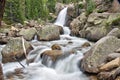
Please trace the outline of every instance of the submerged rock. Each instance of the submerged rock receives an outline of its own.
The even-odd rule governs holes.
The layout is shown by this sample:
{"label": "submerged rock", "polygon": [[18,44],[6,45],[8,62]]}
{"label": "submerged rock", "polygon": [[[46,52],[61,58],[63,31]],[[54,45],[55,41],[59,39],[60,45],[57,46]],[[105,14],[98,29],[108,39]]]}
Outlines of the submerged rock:
{"label": "submerged rock", "polygon": [[57,57],[61,56],[63,54],[61,50],[47,50],[43,52],[42,55],[45,56],[45,55],[49,56],[52,60],[52,61],[56,61]]}
{"label": "submerged rock", "polygon": [[[2,62],[4,63],[16,61],[15,60],[14,58],[16,57],[20,59],[21,59],[25,58],[23,46],[22,38],[18,37],[20,38],[13,38],[10,40],[9,41],[6,45],[2,50],[1,52],[2,56]],[[26,50],[27,55],[33,48],[30,43],[24,40],[24,43]]]}
{"label": "submerged rock", "polygon": [[51,47],[52,50],[61,50],[61,48],[59,44],[53,44]]}
{"label": "submerged rock", "polygon": [[81,61],[81,68],[85,71],[91,73],[98,73],[99,71],[100,64],[101,66],[104,62],[105,64],[106,56],[109,55],[111,53],[112,53],[117,49],[120,47],[119,43],[120,45],[120,40],[117,38],[113,36],[107,36],[101,39],[96,43],[95,44],[85,55],[85,56]]}
{"label": "submerged rock", "polygon": [[58,26],[50,24],[51,25],[46,25],[39,29],[37,33],[38,37],[38,40],[48,41],[60,39],[60,31]]}

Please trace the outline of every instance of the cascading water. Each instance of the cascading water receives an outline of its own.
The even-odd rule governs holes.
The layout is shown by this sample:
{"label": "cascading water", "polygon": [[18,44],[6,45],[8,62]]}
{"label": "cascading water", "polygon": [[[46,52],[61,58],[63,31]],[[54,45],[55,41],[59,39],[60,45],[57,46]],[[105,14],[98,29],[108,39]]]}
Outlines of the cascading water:
{"label": "cascading water", "polygon": [[56,22],[55,20],[55,24],[60,26],[64,26],[64,25],[66,22],[67,8],[68,7],[64,8],[65,9],[61,10],[58,16]]}
{"label": "cascading water", "polygon": [[[66,22],[66,16],[67,16],[67,7],[62,10],[60,12],[57,18],[57,20],[55,21],[55,23],[53,24],[63,27],[63,30],[64,30],[64,34],[67,34],[68,35],[70,34],[70,30],[69,27],[65,27],[64,25],[65,25]],[[64,27],[63,26],[64,26]]]}
{"label": "cascading water", "polygon": [[[67,14],[67,8],[64,8],[60,13],[58,17],[58,18],[60,17],[61,19],[57,19],[55,25],[60,25],[62,26],[66,34],[61,35],[61,39],[59,40],[51,41],[47,42],[39,41],[31,41],[32,46],[33,44],[34,50],[29,53],[28,58],[29,59],[33,59],[34,61],[27,66],[25,62],[27,61],[25,60],[21,61],[21,63],[27,68],[23,68],[22,70],[22,73],[18,75],[14,75],[12,78],[12,80],[89,80],[80,70],[78,66],[78,64],[80,60],[83,56],[83,53],[87,51],[91,47],[84,48],[80,48],[83,43],[88,42],[87,40],[75,37],[70,36],[70,35],[69,28],[65,29],[63,25],[65,24],[65,18],[66,18],[64,14]],[[61,59],[59,59],[55,64],[53,68],[51,61],[52,60],[49,60],[46,62],[47,66],[43,64],[42,65],[42,60],[44,60],[40,57],[42,52],[44,52],[46,50],[51,50],[50,46],[55,43],[60,44],[62,48],[62,50],[64,54],[68,54],[71,50],[74,50],[74,53],[66,56]],[[21,65],[16,62],[13,62],[9,63],[3,64],[3,70],[5,77],[11,73],[13,73],[15,68],[22,68]],[[0,53],[3,46],[1,47],[0,45]],[[10,80],[6,78],[5,80]],[[68,30],[69,30],[67,33],[66,30]]]}

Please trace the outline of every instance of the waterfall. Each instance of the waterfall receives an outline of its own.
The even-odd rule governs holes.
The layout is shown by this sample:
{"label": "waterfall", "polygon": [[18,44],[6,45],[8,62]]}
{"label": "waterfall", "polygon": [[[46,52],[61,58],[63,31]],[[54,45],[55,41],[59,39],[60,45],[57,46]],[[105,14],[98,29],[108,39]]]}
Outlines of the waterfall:
{"label": "waterfall", "polygon": [[63,9],[62,9],[59,14],[56,21],[55,20],[55,25],[64,26],[64,25],[66,22],[67,9],[67,7]]}
{"label": "waterfall", "polygon": [[63,27],[64,33],[64,34],[69,35],[70,34],[70,30],[69,27],[64,26],[66,22],[67,11],[67,7],[63,9],[62,9],[59,14],[54,24],[59,26]]}

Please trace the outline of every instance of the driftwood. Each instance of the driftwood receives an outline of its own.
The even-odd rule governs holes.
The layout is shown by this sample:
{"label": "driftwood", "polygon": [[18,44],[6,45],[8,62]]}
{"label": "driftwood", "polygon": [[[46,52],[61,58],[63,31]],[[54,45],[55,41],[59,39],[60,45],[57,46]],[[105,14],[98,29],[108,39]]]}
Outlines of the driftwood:
{"label": "driftwood", "polygon": [[100,67],[100,71],[107,71],[120,66],[120,58],[117,58],[113,60]]}
{"label": "driftwood", "polygon": [[22,35],[22,44],[25,56],[27,65],[29,66],[28,57],[27,59],[27,54],[25,46],[24,39]]}

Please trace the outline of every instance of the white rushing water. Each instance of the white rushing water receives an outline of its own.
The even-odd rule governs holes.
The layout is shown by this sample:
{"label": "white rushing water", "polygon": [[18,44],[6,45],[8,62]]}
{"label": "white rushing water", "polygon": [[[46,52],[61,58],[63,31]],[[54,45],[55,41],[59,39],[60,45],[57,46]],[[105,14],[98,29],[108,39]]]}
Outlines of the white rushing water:
{"label": "white rushing water", "polygon": [[54,24],[59,26],[63,27],[64,33],[65,35],[69,35],[70,34],[70,30],[69,27],[65,26],[64,26],[66,22],[67,11],[67,7],[62,10],[60,12],[57,18],[57,19]]}
{"label": "white rushing water", "polygon": [[64,26],[64,25],[66,22],[67,8],[68,7],[64,8],[65,9],[61,10],[58,16],[56,21],[55,22],[56,25]]}
{"label": "white rushing water", "polygon": [[[64,27],[63,25],[65,24],[65,20],[67,12],[67,8],[64,8],[60,13],[57,20],[56,21],[55,25],[60,25],[62,26],[64,30],[64,34],[60,36],[60,40],[50,41],[49,42],[37,41],[38,40],[31,41],[32,46],[33,44],[34,50],[29,53],[28,58],[29,59],[34,59],[34,61],[27,66],[25,62],[27,62],[24,60],[20,62],[27,68],[23,68],[22,71],[24,72],[18,75],[14,75],[11,80],[89,80],[80,70],[78,66],[78,64],[83,56],[83,53],[87,51],[91,47],[85,48],[81,48],[81,45],[88,41],[84,39],[70,36],[70,31],[68,27]],[[42,64],[42,58],[40,57],[41,53],[45,51],[46,50],[50,50],[51,45],[56,43],[60,45],[61,45],[64,55],[67,54],[72,50],[74,50],[74,54],[71,53],[71,54],[58,60],[55,64],[52,64],[51,60],[49,58],[46,60],[46,64],[48,65]],[[13,63],[9,63],[3,64],[3,70],[5,77],[11,73],[17,68],[22,68],[21,65],[16,62],[11,62]],[[5,79],[8,80],[10,79]],[[1,47],[0,49],[1,51]]]}

